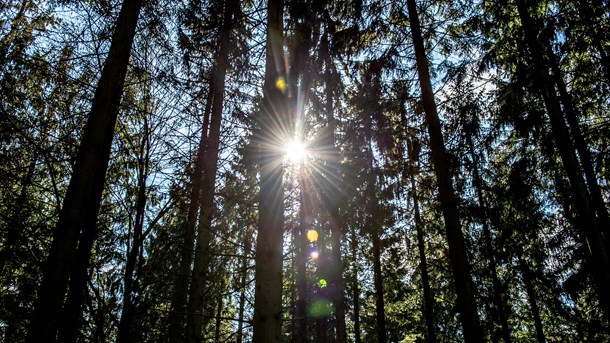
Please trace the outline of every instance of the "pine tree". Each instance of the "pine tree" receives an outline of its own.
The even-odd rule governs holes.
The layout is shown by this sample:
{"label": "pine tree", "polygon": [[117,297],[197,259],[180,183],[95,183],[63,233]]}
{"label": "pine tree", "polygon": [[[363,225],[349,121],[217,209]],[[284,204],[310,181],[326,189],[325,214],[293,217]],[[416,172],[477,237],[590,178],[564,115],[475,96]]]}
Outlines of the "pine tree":
{"label": "pine tree", "polygon": [[458,307],[461,317],[465,342],[483,342],[483,335],[477,311],[473,285],[462,231],[452,182],[446,158],[444,142],[431,85],[427,59],[421,32],[415,0],[407,1],[412,36],[416,57],[418,74],[422,93],[422,99],[430,140],[431,156],[439,187],[439,196],[442,207],[449,249],[449,256],[452,266],[457,297]]}
{"label": "pine tree", "polygon": [[[54,235],[53,244],[46,265],[27,339],[28,342],[50,342],[55,340],[58,322],[58,314],[62,305],[72,266],[86,270],[88,263],[74,264],[74,258],[90,256],[90,245],[95,236],[96,220],[101,198],[115,124],[129,57],[142,2],[142,0],[124,1],[118,18],[109,54],[96,90],[87,124],[85,128],[72,176]],[[77,255],[77,244],[81,245],[82,255]],[[85,279],[72,281],[84,284]]]}
{"label": "pine tree", "polygon": [[281,144],[290,136],[285,113],[287,109],[285,97],[286,81],[287,76],[282,64],[278,64],[283,58],[283,0],[273,0],[268,3],[267,19],[265,76],[262,103],[258,118],[258,126],[255,138],[255,143],[259,153],[260,183],[258,232],[256,241],[255,296],[253,326],[254,332],[253,343],[271,343],[280,342],[282,302],[282,246],[284,229],[283,200],[283,169],[281,161]]}

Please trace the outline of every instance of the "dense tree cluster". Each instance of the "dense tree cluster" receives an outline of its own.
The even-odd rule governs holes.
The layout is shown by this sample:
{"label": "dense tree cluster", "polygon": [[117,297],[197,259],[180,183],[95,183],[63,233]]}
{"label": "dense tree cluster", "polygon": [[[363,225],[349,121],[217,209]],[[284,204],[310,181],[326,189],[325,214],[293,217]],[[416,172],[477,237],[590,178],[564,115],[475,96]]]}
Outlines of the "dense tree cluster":
{"label": "dense tree cluster", "polygon": [[610,342],[610,4],[603,0],[579,1],[279,0],[257,1],[227,0],[142,1],[19,0],[0,3],[0,336],[3,342],[380,342]]}

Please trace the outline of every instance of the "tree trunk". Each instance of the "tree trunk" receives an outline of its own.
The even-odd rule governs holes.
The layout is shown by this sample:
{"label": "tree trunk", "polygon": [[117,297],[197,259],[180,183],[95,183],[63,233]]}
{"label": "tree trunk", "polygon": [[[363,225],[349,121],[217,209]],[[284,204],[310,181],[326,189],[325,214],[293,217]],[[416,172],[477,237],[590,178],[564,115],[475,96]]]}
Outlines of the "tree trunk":
{"label": "tree trunk", "polygon": [[266,49],[266,67],[262,106],[258,120],[259,128],[254,142],[258,144],[260,167],[259,220],[256,253],[255,280],[256,278],[253,329],[253,343],[279,343],[281,333],[283,243],[283,172],[281,160],[281,145],[290,135],[285,129],[287,108],[282,86],[286,77],[282,62],[277,65],[276,61],[282,61],[283,23],[283,0],[269,0],[268,7]]}
{"label": "tree trunk", "polygon": [[184,328],[186,316],[186,307],[191,268],[194,252],[194,248],[197,222],[203,177],[204,162],[207,140],[210,116],[214,91],[213,81],[211,79],[207,98],[201,136],[198,149],[193,173],[191,179],[191,188],[187,220],[184,226],[183,239],[183,245],[181,250],[180,263],[175,282],[172,298],[172,304],[169,321],[169,341],[173,343],[182,343],[184,335]]}
{"label": "tree trunk", "polygon": [[538,342],[541,343],[547,342],[544,334],[542,322],[538,306],[536,294],[532,283],[533,279],[529,268],[523,257],[523,252],[521,252],[518,257],[519,261],[519,267],[521,271],[522,276],[529,302],[530,302],[531,310],[534,321]]}
{"label": "tree trunk", "polygon": [[[291,77],[291,93],[295,95],[289,103],[291,116],[295,118],[294,123],[286,124],[295,128],[295,139],[303,142],[303,133],[305,125],[305,110],[311,85],[310,67],[311,25],[311,20],[308,16],[309,9],[303,10],[302,6],[308,6],[298,1],[291,4],[299,9],[293,9],[297,17],[292,19],[297,21],[294,36],[291,42],[291,58],[292,62]],[[296,252],[295,270],[296,288],[296,300],[293,337],[293,343],[305,343],[308,337],[307,335],[309,323],[307,312],[307,306],[309,298],[307,283],[307,267],[308,250],[306,233],[312,220],[312,203],[311,182],[304,164],[298,166],[299,178],[300,197],[299,226],[295,236],[296,242],[295,246]]]}
{"label": "tree trunk", "polygon": [[[79,240],[94,240],[96,233],[96,221],[101,200],[118,110],[133,40],[142,0],[124,0],[117,22],[108,56],[95,92],[90,113],[84,131],[72,175],[54,235],[51,249],[45,266],[44,273],[35,306],[26,341],[30,343],[39,342],[51,342],[55,340],[60,312],[73,263],[77,255],[76,251]],[[88,260],[83,262],[88,266]]]}
{"label": "tree trunk", "polygon": [[197,236],[197,245],[191,283],[188,307],[188,317],[186,331],[188,342],[200,342],[202,338],[203,324],[203,309],[204,305],[206,276],[210,260],[209,247],[212,237],[212,231],[211,227],[214,209],[214,198],[220,141],[220,136],[226,76],[228,65],[228,58],[231,47],[230,37],[233,26],[234,15],[239,6],[239,0],[230,0],[225,5],[224,16],[219,39],[220,43],[213,70],[214,91],[209,134],[205,153],[200,208],[200,215]]}
{"label": "tree trunk", "polygon": [[343,264],[341,256],[341,245],[342,229],[340,226],[339,212],[340,200],[337,195],[337,191],[343,189],[343,181],[340,174],[339,165],[340,157],[337,145],[335,120],[334,116],[333,95],[334,83],[332,79],[334,68],[328,48],[327,34],[325,36],[324,48],[322,53],[325,59],[326,71],[325,76],[326,110],[328,133],[328,140],[325,145],[329,151],[326,159],[325,164],[328,169],[328,177],[330,184],[326,192],[326,206],[329,208],[328,213],[328,219],[330,227],[332,251],[331,255],[332,261],[332,271],[330,283],[332,286],[332,298],[335,310],[336,328],[336,343],[345,343],[347,339],[345,312],[343,271]]}
{"label": "tree trunk", "polygon": [[417,236],[417,243],[420,260],[420,266],[424,299],[424,309],[427,331],[427,343],[437,343],[436,328],[434,320],[434,314],[433,297],[430,285],[425,247],[425,242],[424,233],[421,221],[419,207],[419,200],[416,187],[415,178],[415,168],[410,172],[411,190],[413,202],[415,225]]}
{"label": "tree trunk", "polygon": [[475,187],[478,200],[478,204],[482,214],[483,226],[483,235],[486,253],[492,278],[493,296],[493,303],[496,313],[492,314],[494,321],[499,319],[501,326],[501,334],[505,343],[511,343],[511,338],[508,323],[508,312],[506,308],[506,304],[504,292],[498,276],[496,260],[488,220],[487,211],[488,207],[484,200],[483,195],[482,182],[480,177],[478,159],[474,149],[472,138],[469,135],[467,138],[473,162],[473,182]]}
{"label": "tree trunk", "polygon": [[462,325],[465,342],[484,342],[484,336],[477,311],[473,284],[470,272],[470,267],[467,256],[466,248],[461,226],[451,177],[447,163],[444,142],[429,74],[428,63],[424,47],[415,0],[407,0],[410,24],[416,57],[417,68],[422,94],[422,98],[430,140],[431,156],[438,184],[440,201],[442,208],[449,248],[449,257],[451,263],[457,298],[457,305]]}
{"label": "tree trunk", "polygon": [[296,276],[297,298],[295,323],[296,327],[294,339],[294,343],[305,343],[307,340],[308,325],[307,310],[308,295],[307,288],[306,264],[307,258],[307,240],[306,233],[309,227],[311,216],[311,195],[305,174],[305,169],[301,167],[299,179],[301,197],[300,220],[296,245],[297,252],[296,261]]}
{"label": "tree trunk", "polygon": [[215,337],[214,342],[217,343],[221,343],[220,337],[222,320],[221,320],[223,304],[223,300],[221,296],[218,301],[216,314],[215,329]]}
{"label": "tree trunk", "polygon": [[564,120],[560,104],[556,94],[554,86],[549,76],[544,53],[537,40],[538,32],[534,25],[527,6],[523,0],[516,0],[517,7],[523,27],[525,39],[530,52],[534,70],[536,74],[535,83],[542,96],[549,118],[556,145],[570,183],[570,187],[573,197],[573,204],[576,209],[577,222],[581,225],[580,229],[584,246],[587,248],[587,262],[591,267],[596,282],[597,292],[602,309],[606,318],[610,318],[610,294],[606,291],[610,281],[610,262],[607,250],[607,246],[602,231],[608,229],[599,226],[601,222],[596,220],[595,211],[590,201],[591,196],[587,189],[567,126]]}
{"label": "tree trunk", "polygon": [[579,120],[570,94],[569,94],[556,58],[550,45],[545,40],[546,45],[547,57],[549,61],[555,83],[559,92],[560,98],[574,141],[586,180],[587,185],[591,196],[592,203],[597,214],[598,224],[606,242],[606,250],[608,250],[608,228],[610,228],[610,218],[602,195],[597,176],[594,170],[592,157],[582,133]]}
{"label": "tree trunk", "polygon": [[149,159],[150,138],[147,120],[145,116],[144,121],[145,125],[144,134],[140,148],[139,164],[138,187],[138,194],[136,202],[136,212],[133,236],[131,247],[127,249],[127,256],[124,279],[123,305],[122,309],[117,338],[117,343],[132,342],[131,335],[133,325],[134,309],[134,304],[132,299],[135,281],[134,276],[139,255],[143,247],[144,239],[143,234],[145,213],[147,200],[147,189],[146,182],[149,172]]}
{"label": "tree trunk", "polygon": [[331,251],[332,267],[332,273],[330,282],[335,315],[336,343],[345,343],[347,338],[345,312],[344,289],[343,268],[343,264],[341,256],[341,229],[338,223],[338,214],[336,209],[329,216],[331,228],[330,227],[332,252]]}
{"label": "tree trunk", "polygon": [[59,325],[59,342],[76,342],[80,325],[81,306],[87,289],[86,285],[89,278],[88,271],[88,262],[90,259],[94,242],[94,236],[83,237],[81,236],[81,240],[78,245],[76,253],[77,257],[74,263],[70,277],[69,288],[68,294],[63,309],[62,321]]}
{"label": "tree trunk", "polygon": [[240,286],[241,288],[239,301],[238,324],[237,332],[236,343],[243,343],[243,330],[244,314],[246,299],[246,291],[249,265],[248,260],[248,256],[250,252],[251,248],[251,238],[253,231],[253,227],[249,225],[244,235],[244,249],[242,265],[242,272],[240,280]]}
{"label": "tree trunk", "polygon": [[356,230],[353,226],[351,232],[352,240],[351,245],[352,259],[352,263],[354,267],[352,282],[353,313],[354,331],[354,343],[361,343],[360,316],[360,294],[358,280],[358,259],[357,252],[358,242]]}
{"label": "tree trunk", "polygon": [[385,320],[385,307],[384,300],[383,281],[381,267],[381,262],[380,258],[381,252],[379,232],[379,228],[375,227],[371,231],[373,246],[374,281],[376,296],[376,307],[377,341],[379,343],[383,343],[387,342],[387,336]]}

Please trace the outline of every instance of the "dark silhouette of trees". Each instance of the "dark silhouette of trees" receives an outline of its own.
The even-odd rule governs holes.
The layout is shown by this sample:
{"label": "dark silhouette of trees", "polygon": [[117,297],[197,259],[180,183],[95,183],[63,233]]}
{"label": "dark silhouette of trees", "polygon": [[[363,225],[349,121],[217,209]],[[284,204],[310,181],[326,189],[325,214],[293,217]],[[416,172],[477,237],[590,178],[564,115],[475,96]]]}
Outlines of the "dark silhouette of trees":
{"label": "dark silhouette of trees", "polygon": [[608,195],[610,191],[609,13],[606,1],[359,1],[154,1],[18,1],[0,2],[0,340],[8,342],[302,342],[609,341]]}

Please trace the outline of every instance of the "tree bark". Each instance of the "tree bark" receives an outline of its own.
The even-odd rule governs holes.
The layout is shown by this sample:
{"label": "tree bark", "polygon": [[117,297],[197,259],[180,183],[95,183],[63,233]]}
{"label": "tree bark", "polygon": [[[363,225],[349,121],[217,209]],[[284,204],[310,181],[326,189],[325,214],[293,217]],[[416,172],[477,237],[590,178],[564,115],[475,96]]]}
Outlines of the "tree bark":
{"label": "tree bark", "polygon": [[[124,0],[117,21],[108,56],[95,92],[90,113],[86,124],[69,185],[53,238],[53,242],[46,264],[33,315],[26,339],[27,343],[44,342],[53,342],[56,338],[60,310],[63,303],[70,272],[77,255],[76,251],[79,240],[93,240],[96,234],[96,220],[100,205],[119,105],[123,89],[127,67],[139,14],[143,0]],[[88,266],[88,260],[83,262]]]}
{"label": "tree bark", "polygon": [[258,120],[259,128],[254,142],[258,144],[260,167],[259,220],[256,253],[255,284],[255,300],[253,326],[253,343],[279,343],[281,332],[282,295],[283,233],[283,170],[281,160],[281,146],[284,140],[291,136],[286,130],[286,100],[281,86],[286,80],[282,54],[283,30],[283,0],[269,0],[268,7],[266,49],[266,67],[262,106]]}
{"label": "tree bark", "polygon": [[463,235],[456,202],[452,180],[447,162],[443,136],[432,89],[428,67],[428,61],[424,47],[415,0],[407,0],[410,24],[416,57],[417,68],[422,94],[422,98],[430,140],[431,156],[439,188],[439,196],[442,208],[449,249],[449,257],[451,263],[457,298],[457,305],[462,325],[465,342],[484,342],[484,336],[477,311],[474,289]]}

